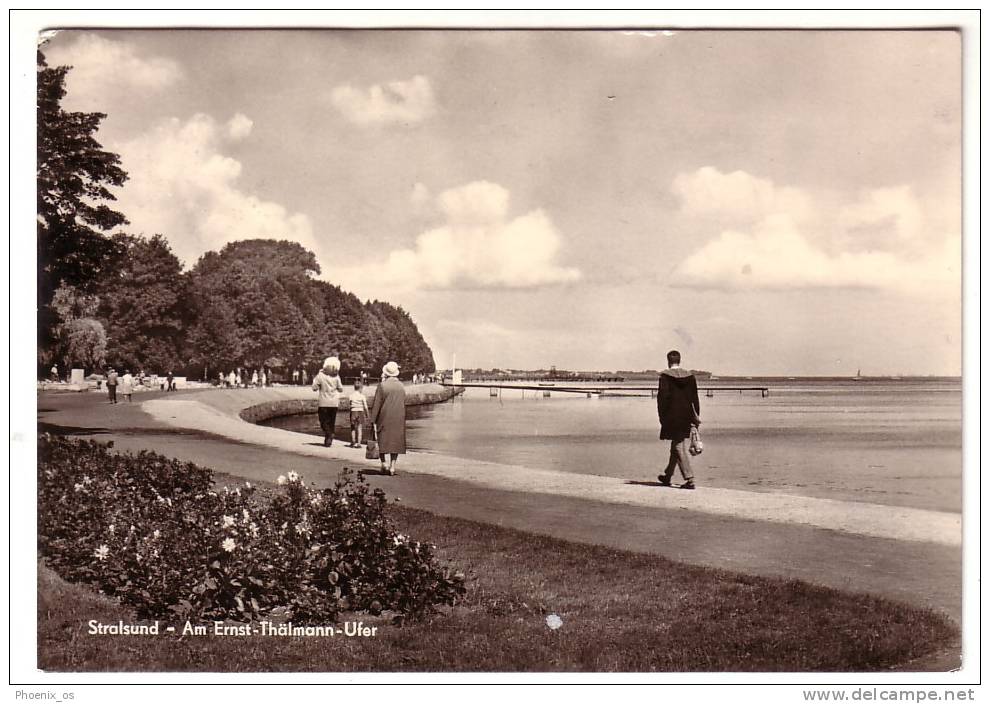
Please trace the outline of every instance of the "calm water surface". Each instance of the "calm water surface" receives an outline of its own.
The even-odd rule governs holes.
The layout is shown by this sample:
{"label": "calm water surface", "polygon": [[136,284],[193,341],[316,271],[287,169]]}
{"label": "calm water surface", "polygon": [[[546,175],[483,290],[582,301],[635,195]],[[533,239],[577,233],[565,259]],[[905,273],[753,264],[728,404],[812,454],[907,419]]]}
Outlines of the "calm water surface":
{"label": "calm water surface", "polygon": [[[698,484],[711,486],[956,511],[961,507],[961,385],[957,382],[901,381],[801,382],[771,383],[771,397],[762,399],[759,392],[716,392],[713,398],[701,397],[705,452],[693,461]],[[591,397],[558,393],[546,398],[534,391],[502,390],[500,398],[491,398],[487,389],[469,389],[464,395],[444,404],[409,408],[407,423],[410,450],[569,472],[609,476],[652,483],[667,460],[668,443],[659,441],[655,398],[626,395]],[[315,416],[290,416],[267,423],[276,427],[320,434]]]}

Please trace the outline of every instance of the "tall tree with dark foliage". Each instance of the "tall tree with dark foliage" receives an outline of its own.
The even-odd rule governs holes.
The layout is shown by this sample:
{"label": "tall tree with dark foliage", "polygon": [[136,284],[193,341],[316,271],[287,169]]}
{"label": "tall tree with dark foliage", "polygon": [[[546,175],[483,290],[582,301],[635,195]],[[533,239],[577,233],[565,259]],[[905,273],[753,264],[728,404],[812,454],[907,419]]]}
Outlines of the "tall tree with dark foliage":
{"label": "tall tree with dark foliage", "polygon": [[53,343],[53,331],[59,323],[58,314],[51,304],[56,290],[65,283],[82,292],[90,292],[121,255],[121,247],[106,234],[114,228],[127,223],[126,218],[107,204],[116,200],[109,187],[122,185],[127,178],[117,155],[104,149],[94,136],[106,114],[100,113],[68,112],[60,104],[66,93],[65,80],[69,66],[50,67],[39,50],[37,60],[37,199],[39,351],[47,349]]}

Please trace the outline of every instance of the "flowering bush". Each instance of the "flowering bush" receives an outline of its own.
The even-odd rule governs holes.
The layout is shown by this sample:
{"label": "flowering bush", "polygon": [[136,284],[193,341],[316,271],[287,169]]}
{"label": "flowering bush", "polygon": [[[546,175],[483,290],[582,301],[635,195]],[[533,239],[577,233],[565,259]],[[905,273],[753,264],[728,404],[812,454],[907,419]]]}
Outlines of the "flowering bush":
{"label": "flowering bush", "polygon": [[191,619],[241,621],[279,616],[298,622],[326,622],[342,611],[395,612],[395,618],[420,615],[440,604],[452,604],[465,592],[463,575],[440,565],[431,545],[415,542],[395,532],[385,514],[385,494],[346,472],[333,487],[321,489],[306,486],[295,472],[279,477],[272,496],[264,496],[248,483],[239,488],[214,491],[212,471],[147,452],[134,455],[112,453],[106,445],[45,435],[39,437],[39,551],[65,579],[90,583],[135,608],[141,617],[174,616]]}

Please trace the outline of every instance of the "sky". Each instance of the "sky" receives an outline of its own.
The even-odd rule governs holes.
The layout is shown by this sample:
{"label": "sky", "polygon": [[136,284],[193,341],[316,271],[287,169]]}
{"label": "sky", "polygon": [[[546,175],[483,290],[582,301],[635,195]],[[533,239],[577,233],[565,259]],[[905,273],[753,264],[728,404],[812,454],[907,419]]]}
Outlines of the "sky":
{"label": "sky", "polygon": [[107,113],[98,138],[120,157],[131,179],[116,193],[130,233],[163,234],[188,268],[205,252],[237,239],[268,237],[298,241],[317,255],[323,277],[366,299],[386,300],[407,309],[434,351],[438,366],[481,367],[619,370],[663,368],[666,350],[680,349],[686,366],[722,374],[839,375],[961,373],[961,46],[953,31],[612,31],[82,30],[60,32],[42,46],[50,65],[70,64],[66,108]]}

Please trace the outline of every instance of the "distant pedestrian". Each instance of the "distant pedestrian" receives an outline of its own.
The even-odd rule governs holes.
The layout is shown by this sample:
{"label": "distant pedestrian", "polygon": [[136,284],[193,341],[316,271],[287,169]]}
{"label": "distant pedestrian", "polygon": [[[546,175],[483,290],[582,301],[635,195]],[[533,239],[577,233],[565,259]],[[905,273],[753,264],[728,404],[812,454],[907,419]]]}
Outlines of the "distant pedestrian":
{"label": "distant pedestrian", "polygon": [[233,388],[236,386],[237,378],[235,373],[233,370],[229,372],[227,379],[227,384],[228,388]]}
{"label": "distant pedestrian", "polygon": [[52,369],[51,367],[50,373],[51,381],[55,382],[59,382],[60,380],[59,370],[58,369],[57,364],[53,364]]}
{"label": "distant pedestrian", "polygon": [[109,402],[113,404],[117,404],[117,398],[118,376],[115,370],[111,367],[108,371],[107,378],[107,385]]}
{"label": "distant pedestrian", "polygon": [[297,369],[293,369],[292,374],[292,381],[293,385],[298,385],[299,381],[299,373]]}
{"label": "distant pedestrian", "polygon": [[694,476],[690,461],[689,442],[691,430],[700,424],[700,404],[696,379],[691,372],[680,367],[681,357],[679,351],[673,350],[667,353],[668,368],[660,374],[657,399],[658,415],[661,426],[659,439],[670,441],[670,450],[668,463],[663,473],[657,477],[662,486],[670,486],[675,467],[679,467],[684,482],[680,488],[695,490]]}
{"label": "distant pedestrian", "polygon": [[259,378],[257,370],[254,370],[252,374],[251,384],[253,387],[257,387],[259,382]]}
{"label": "distant pedestrian", "polygon": [[169,371],[167,378],[167,391],[175,391],[176,389],[173,372]]}
{"label": "distant pedestrian", "polygon": [[362,386],[367,386],[369,377],[366,371],[362,370],[360,373],[361,383],[362,381]]}
{"label": "distant pedestrian", "polygon": [[120,379],[120,389],[121,393],[129,403],[131,400],[134,388],[134,378],[127,369]]}
{"label": "distant pedestrian", "polygon": [[[405,420],[405,389],[399,378],[399,367],[394,361],[390,361],[382,368],[382,381],[377,388],[370,416],[370,420],[376,429],[382,472],[394,476],[396,472],[395,465],[399,454],[406,453]],[[386,468],[386,454],[389,454],[389,462]]]}
{"label": "distant pedestrian", "polygon": [[269,376],[263,368],[260,375],[260,383],[263,388],[269,385]]}
{"label": "distant pedestrian", "polygon": [[331,356],[324,360],[323,368],[317,373],[312,385],[312,389],[319,392],[318,411],[319,422],[324,435],[324,446],[328,447],[332,445],[337,413],[340,403],[340,395],[343,390],[343,386],[339,376],[340,363],[338,358]]}
{"label": "distant pedestrian", "polygon": [[360,379],[354,381],[353,392],[349,395],[350,405],[350,411],[349,415],[351,431],[351,440],[350,447],[360,447],[362,443],[363,428],[369,411],[366,397],[363,392],[363,386]]}

